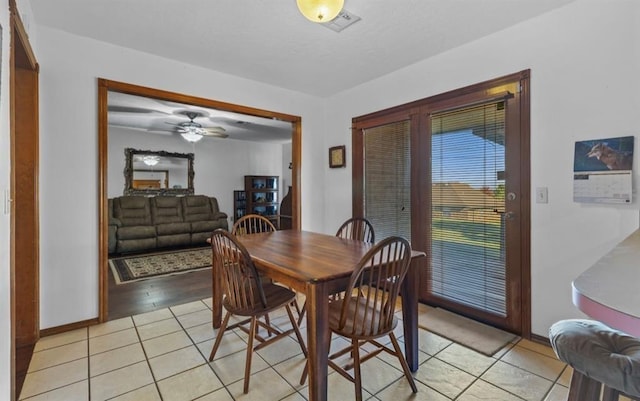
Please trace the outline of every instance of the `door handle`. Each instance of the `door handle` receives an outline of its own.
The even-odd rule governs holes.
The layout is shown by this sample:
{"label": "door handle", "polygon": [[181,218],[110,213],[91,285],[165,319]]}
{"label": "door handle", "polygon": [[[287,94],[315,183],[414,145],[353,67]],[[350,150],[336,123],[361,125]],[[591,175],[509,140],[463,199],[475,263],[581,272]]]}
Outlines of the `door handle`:
{"label": "door handle", "polygon": [[505,220],[513,220],[515,216],[515,213],[513,212],[506,212],[504,215]]}

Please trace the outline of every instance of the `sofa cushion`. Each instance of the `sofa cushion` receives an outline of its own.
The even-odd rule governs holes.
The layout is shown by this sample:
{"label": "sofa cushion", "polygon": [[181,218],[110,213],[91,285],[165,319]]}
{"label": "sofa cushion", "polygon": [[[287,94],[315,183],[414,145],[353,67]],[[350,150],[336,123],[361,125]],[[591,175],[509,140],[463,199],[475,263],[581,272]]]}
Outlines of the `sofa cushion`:
{"label": "sofa cushion", "polygon": [[218,228],[222,228],[222,224],[216,220],[211,220],[207,221],[197,221],[191,223],[191,233],[207,232],[211,233]]}
{"label": "sofa cushion", "polygon": [[185,221],[192,222],[211,220],[216,219],[209,197],[202,195],[194,195],[192,196],[186,196],[182,198],[184,217]]}
{"label": "sofa cushion", "polygon": [[137,226],[152,225],[149,198],[141,196],[124,196],[114,199],[114,217],[118,219],[121,222],[122,226]]}
{"label": "sofa cushion", "polygon": [[156,238],[156,230],[154,226],[132,226],[130,227],[119,227],[116,233],[118,240],[144,239],[147,238]]}
{"label": "sofa cushion", "polygon": [[184,233],[189,234],[191,231],[191,224],[185,222],[178,223],[158,224],[156,226],[156,232],[158,236],[167,235],[182,234]]}
{"label": "sofa cushion", "polygon": [[151,198],[150,203],[152,220],[155,225],[170,223],[183,223],[182,204],[180,197],[166,196],[168,197],[157,197]]}

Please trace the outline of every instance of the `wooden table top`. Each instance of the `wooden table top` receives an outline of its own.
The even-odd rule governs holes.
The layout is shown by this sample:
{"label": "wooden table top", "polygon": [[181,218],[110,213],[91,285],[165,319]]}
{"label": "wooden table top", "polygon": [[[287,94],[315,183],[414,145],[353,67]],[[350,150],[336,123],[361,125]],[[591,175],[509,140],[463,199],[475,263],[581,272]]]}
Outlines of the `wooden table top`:
{"label": "wooden table top", "polygon": [[240,241],[247,249],[256,264],[266,266],[282,274],[303,282],[329,281],[334,279],[347,277],[351,275],[356,266],[372,245],[361,241],[339,238],[331,235],[295,230],[283,230],[274,232],[254,234],[238,237]]}

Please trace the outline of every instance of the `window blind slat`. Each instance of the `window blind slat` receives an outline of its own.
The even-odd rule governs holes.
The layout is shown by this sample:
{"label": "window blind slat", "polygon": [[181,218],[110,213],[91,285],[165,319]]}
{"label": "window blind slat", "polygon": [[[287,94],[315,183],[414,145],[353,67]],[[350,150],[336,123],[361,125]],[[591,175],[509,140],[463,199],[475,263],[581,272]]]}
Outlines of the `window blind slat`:
{"label": "window blind slat", "polygon": [[432,294],[502,316],[506,315],[506,294],[504,252],[504,187],[503,174],[505,166],[504,129],[504,104],[500,102],[434,115],[431,120],[432,136],[432,194],[431,198],[432,222],[431,270],[428,281],[429,289]]}
{"label": "window blind slat", "polygon": [[392,235],[399,235],[411,240],[410,167],[410,121],[403,121],[369,129],[364,132],[364,151],[365,169],[364,173],[365,205],[365,217],[370,220],[374,228],[376,239],[380,240]]}

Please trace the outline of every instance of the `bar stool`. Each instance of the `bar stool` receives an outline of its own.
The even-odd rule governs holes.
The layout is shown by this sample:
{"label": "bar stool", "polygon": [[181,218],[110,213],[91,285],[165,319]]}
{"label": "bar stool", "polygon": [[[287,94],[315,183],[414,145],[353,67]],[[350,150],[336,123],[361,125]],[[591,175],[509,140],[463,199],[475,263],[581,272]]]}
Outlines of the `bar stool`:
{"label": "bar stool", "polygon": [[572,367],[573,371],[569,392],[568,401],[598,401],[603,386],[602,401],[617,401],[621,395],[640,401],[640,339],[611,328],[597,321],[580,319],[569,319],[559,321],[552,325],[549,331],[549,339],[554,350],[559,359]]}

